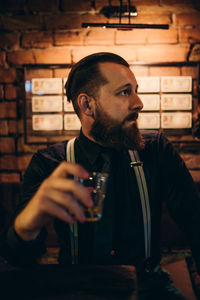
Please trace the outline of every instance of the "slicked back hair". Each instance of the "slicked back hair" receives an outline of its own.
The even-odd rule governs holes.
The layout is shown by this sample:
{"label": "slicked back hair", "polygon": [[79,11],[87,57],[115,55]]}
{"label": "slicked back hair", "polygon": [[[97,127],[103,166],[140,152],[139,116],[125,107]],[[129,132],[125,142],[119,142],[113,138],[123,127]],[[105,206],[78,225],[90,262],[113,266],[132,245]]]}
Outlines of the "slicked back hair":
{"label": "slicked back hair", "polygon": [[113,62],[124,66],[129,67],[129,64],[120,56],[113,53],[105,52],[100,52],[87,56],[79,61],[78,63],[73,66],[69,74],[68,79],[65,86],[67,99],[70,103],[72,101],[73,106],[76,113],[80,118],[80,110],[77,102],[77,98],[80,93],[85,93],[89,96],[94,98],[98,97],[98,93],[100,86],[106,84],[107,82],[106,78],[104,77],[99,68],[99,63],[108,62]]}

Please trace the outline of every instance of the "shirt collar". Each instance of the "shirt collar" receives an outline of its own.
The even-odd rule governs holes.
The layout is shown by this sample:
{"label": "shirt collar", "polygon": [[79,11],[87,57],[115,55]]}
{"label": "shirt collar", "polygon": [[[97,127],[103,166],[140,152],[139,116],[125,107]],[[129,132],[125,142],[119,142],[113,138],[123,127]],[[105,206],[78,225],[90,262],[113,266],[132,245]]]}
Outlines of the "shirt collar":
{"label": "shirt collar", "polygon": [[84,154],[87,158],[89,162],[93,165],[96,161],[99,156],[99,155],[101,152],[106,150],[107,148],[104,147],[96,143],[89,139],[83,134],[82,129],[78,138],[78,139],[80,147]]}

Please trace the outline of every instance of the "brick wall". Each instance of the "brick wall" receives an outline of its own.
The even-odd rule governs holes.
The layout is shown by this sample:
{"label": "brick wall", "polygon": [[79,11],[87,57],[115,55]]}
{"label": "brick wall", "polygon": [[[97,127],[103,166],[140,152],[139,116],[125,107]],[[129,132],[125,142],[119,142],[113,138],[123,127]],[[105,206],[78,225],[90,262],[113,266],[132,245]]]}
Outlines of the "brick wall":
{"label": "brick wall", "polygon": [[[8,0],[0,2],[0,182],[18,182],[22,180],[24,172],[34,152],[45,145],[25,145],[24,140],[23,113],[24,79],[23,64],[71,64],[88,54],[99,51],[111,51],[121,55],[130,62],[136,61],[147,62],[185,62],[189,50],[192,43],[200,42],[200,4],[198,0],[137,0],[133,1],[138,11],[138,17],[134,18],[134,23],[161,24],[169,24],[169,30],[137,29],[130,31],[118,31],[114,29],[81,29],[81,22],[116,22],[116,20],[109,20],[99,13],[102,7],[109,4],[107,0],[98,0],[94,1],[84,0],[17,0]],[[182,156],[188,166],[195,181],[200,181],[200,161],[199,148],[196,143],[182,143],[177,145]],[[192,75],[195,82],[197,76],[196,67],[135,67],[135,75]],[[43,70],[40,76],[49,77],[51,70]],[[200,61],[200,53],[198,45],[194,59]],[[197,100],[194,114],[197,118],[200,111]],[[58,69],[53,76],[63,76],[63,69]],[[114,5],[120,5],[118,0],[109,1]]]}

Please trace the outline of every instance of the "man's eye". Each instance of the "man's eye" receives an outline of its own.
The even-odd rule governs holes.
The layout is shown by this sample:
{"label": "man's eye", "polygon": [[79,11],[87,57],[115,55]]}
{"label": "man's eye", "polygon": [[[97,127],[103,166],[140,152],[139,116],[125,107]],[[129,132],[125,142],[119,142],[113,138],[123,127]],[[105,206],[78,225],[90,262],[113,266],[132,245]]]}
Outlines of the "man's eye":
{"label": "man's eye", "polygon": [[127,89],[122,91],[121,90],[120,95],[129,95],[130,94],[130,90]]}

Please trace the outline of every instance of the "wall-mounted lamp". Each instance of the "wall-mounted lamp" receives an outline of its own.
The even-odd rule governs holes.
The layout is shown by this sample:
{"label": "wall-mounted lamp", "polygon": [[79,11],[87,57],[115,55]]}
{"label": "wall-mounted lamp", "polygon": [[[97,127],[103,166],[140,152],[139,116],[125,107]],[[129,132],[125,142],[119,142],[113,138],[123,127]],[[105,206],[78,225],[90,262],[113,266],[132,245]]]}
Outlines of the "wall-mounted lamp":
{"label": "wall-mounted lamp", "polygon": [[113,17],[119,17],[121,13],[121,17],[129,17],[129,15],[134,17],[138,15],[137,10],[135,6],[122,5],[120,6],[105,6],[101,9],[100,13],[104,15],[104,16],[108,18]]}
{"label": "wall-mounted lamp", "polygon": [[134,24],[116,23],[82,23],[82,28],[98,27],[107,28],[113,28],[125,30],[137,28],[139,29],[143,29],[147,28],[152,29],[169,29],[169,25],[161,24]]}
{"label": "wall-mounted lamp", "polygon": [[[114,28],[124,30],[130,30],[135,28],[140,29],[150,28],[153,29],[169,29],[169,25],[167,24],[132,24],[131,21],[131,17],[135,17],[138,15],[136,7],[131,5],[131,0],[127,0],[127,5],[123,5],[123,1],[121,0],[120,1],[120,6],[116,6],[108,5],[110,6],[105,6],[101,9],[100,14],[102,14],[106,17],[108,18],[113,17],[119,17],[119,22],[117,23],[82,23],[82,27],[85,28],[95,27],[110,28]],[[128,17],[129,21],[128,23],[122,23],[122,17]]]}

